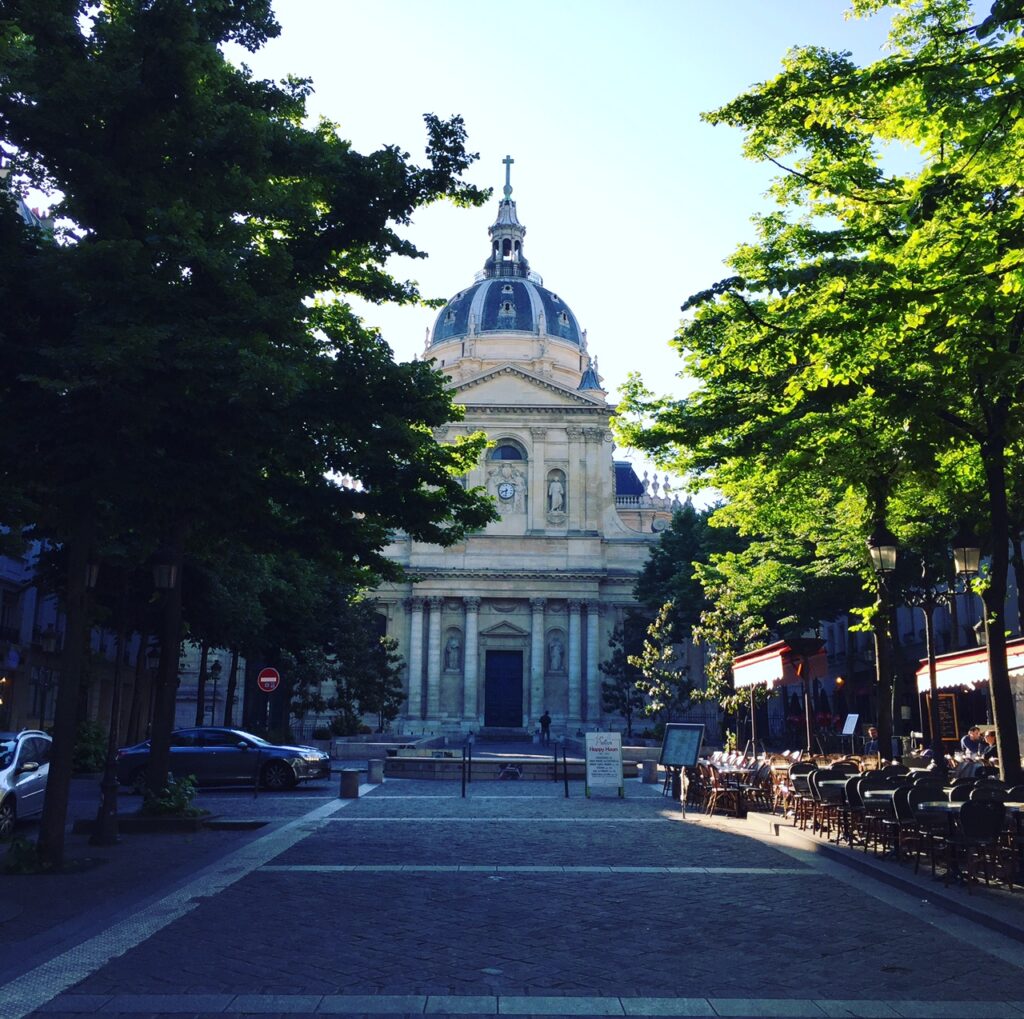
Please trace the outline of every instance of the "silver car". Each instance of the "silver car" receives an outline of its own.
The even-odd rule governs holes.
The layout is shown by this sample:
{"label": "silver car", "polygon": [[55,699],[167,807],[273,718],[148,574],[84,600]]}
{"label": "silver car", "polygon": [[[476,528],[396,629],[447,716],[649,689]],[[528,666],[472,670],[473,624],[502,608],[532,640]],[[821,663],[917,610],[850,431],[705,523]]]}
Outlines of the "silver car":
{"label": "silver car", "polygon": [[40,814],[42,810],[48,774],[52,738],[42,731],[27,730],[20,732],[0,732],[0,841],[12,838],[18,819]]}

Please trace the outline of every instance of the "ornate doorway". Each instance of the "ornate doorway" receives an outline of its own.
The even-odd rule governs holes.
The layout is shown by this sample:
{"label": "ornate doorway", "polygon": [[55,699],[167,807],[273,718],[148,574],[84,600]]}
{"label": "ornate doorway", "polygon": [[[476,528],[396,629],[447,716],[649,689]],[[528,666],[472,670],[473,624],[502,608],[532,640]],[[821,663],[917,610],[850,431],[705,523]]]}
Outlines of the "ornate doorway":
{"label": "ornate doorway", "polygon": [[485,727],[504,728],[520,728],[523,724],[523,651],[487,650],[486,655],[484,721]]}

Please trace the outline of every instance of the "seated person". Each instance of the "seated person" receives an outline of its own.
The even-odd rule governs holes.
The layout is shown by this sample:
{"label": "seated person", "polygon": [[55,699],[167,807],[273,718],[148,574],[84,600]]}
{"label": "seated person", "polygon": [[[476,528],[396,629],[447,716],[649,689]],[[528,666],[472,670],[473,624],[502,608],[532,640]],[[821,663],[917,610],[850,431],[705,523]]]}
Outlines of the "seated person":
{"label": "seated person", "polygon": [[975,755],[979,755],[984,751],[986,744],[981,735],[981,730],[977,725],[971,727],[961,740],[961,747],[964,753]]}
{"label": "seated person", "polygon": [[868,727],[867,735],[862,752],[866,755],[877,755],[879,751],[878,732],[877,727],[872,725]]}
{"label": "seated person", "polygon": [[983,737],[986,748],[982,751],[983,758],[987,760],[998,757],[998,750],[995,730],[985,730]]}

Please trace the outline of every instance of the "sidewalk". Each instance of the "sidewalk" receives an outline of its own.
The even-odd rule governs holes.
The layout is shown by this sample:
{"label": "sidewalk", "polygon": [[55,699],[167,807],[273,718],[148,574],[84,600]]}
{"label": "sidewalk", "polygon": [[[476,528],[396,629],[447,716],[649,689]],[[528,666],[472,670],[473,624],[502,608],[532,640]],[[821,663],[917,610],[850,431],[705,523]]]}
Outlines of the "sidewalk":
{"label": "sidewalk", "polygon": [[[332,787],[252,800],[251,792],[216,798],[237,816],[274,807],[280,815],[258,832],[209,832],[193,838],[135,836],[104,852],[109,862],[78,874],[18,879],[54,913],[66,913],[61,944],[27,958],[10,938],[0,988],[0,1018],[96,1014],[157,1017],[269,1015],[574,1015],[964,1017],[1024,1019],[1024,957],[1018,941],[942,906],[915,885],[896,888],[813,841],[760,814],[739,820],[682,813],[656,786],[628,782],[625,796],[582,796],[582,784],[532,782],[474,782],[463,800],[458,783],[391,780],[341,801]],[[79,908],[87,910],[76,929],[66,924]],[[123,908],[134,887],[138,909]],[[1020,920],[1016,895],[1006,906]]]}

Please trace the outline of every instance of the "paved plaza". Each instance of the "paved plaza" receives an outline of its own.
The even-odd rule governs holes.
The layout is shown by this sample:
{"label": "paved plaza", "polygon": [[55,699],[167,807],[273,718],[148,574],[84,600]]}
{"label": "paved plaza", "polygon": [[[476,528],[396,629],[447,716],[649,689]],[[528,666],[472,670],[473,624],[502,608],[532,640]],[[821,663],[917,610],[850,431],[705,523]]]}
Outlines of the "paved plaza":
{"label": "paved plaza", "polygon": [[608,794],[585,799],[582,786],[522,781],[472,783],[464,799],[458,783],[390,780],[346,801],[325,785],[256,800],[247,792],[203,794],[205,804],[229,816],[270,819],[259,831],[213,831],[194,836],[124,836],[107,863],[77,874],[0,879],[3,965],[0,969],[0,1017],[106,1015],[155,1016],[322,1015],[541,1015],[983,1017],[1024,1016],[1024,894],[968,893],[908,877],[896,886],[845,864],[788,828],[753,813],[746,821],[686,815],[655,786],[629,781],[624,800]]}

